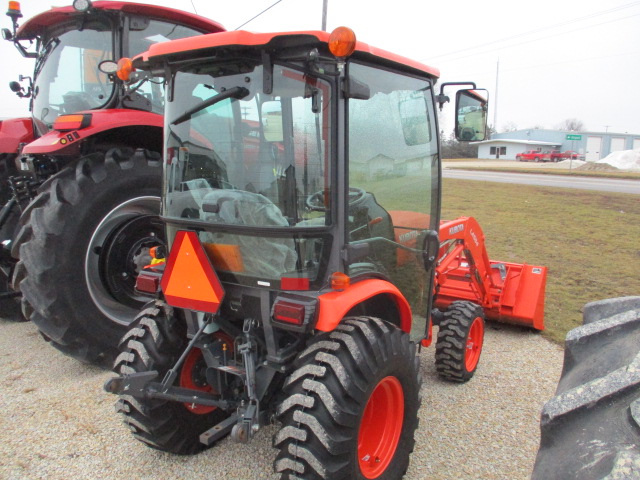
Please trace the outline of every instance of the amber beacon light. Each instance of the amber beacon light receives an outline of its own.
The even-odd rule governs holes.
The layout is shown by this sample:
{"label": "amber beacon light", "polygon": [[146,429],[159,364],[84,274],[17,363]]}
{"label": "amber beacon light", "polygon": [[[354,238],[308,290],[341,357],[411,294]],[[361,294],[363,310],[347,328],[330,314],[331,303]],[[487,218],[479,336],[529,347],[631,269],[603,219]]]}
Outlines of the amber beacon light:
{"label": "amber beacon light", "polygon": [[350,28],[342,26],[334,29],[330,35],[328,44],[330,52],[338,58],[346,58],[354,52],[356,45],[356,35]]}
{"label": "amber beacon light", "polygon": [[22,17],[20,2],[14,1],[9,1],[8,4],[8,8],[7,15],[13,18],[15,17],[16,19]]}
{"label": "amber beacon light", "polygon": [[123,81],[129,81],[131,74],[134,71],[132,59],[128,58],[121,58],[117,64],[117,76]]}

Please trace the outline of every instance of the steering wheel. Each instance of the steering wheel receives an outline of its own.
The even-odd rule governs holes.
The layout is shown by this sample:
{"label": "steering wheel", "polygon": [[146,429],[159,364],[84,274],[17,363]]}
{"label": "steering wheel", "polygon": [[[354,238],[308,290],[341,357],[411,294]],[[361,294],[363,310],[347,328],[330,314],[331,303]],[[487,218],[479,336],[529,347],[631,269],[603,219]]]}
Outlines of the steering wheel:
{"label": "steering wheel", "polygon": [[[315,211],[325,211],[326,209],[324,202],[324,190],[320,190],[310,195],[306,199],[306,205],[310,210]],[[348,196],[349,200],[349,206],[353,206],[361,200],[363,199],[366,193],[363,189],[354,187],[350,187]]]}

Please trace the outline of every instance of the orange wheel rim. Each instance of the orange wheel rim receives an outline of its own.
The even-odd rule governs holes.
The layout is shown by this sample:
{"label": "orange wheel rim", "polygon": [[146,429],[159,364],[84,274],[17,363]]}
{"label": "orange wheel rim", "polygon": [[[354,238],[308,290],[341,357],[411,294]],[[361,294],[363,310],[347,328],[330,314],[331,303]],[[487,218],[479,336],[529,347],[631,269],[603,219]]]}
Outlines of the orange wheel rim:
{"label": "orange wheel rim", "polygon": [[[202,352],[199,348],[193,348],[189,353],[184,361],[180,374],[180,385],[181,387],[207,393],[217,393],[211,385],[201,383],[200,379],[204,377],[200,369],[207,369]],[[184,406],[192,413],[200,415],[204,415],[213,412],[217,407],[192,403],[184,403]],[[228,348],[233,345],[232,338],[221,332],[217,332],[214,336],[227,344]]]}
{"label": "orange wheel rim", "polygon": [[358,456],[360,471],[365,478],[372,479],[381,475],[389,465],[395,454],[402,430],[404,415],[404,392],[400,382],[395,376],[388,376],[381,380],[375,388],[366,405],[359,430],[358,441]]}
{"label": "orange wheel rim", "polygon": [[470,328],[465,351],[465,366],[467,371],[470,372],[474,370],[478,363],[482,348],[484,329],[484,323],[482,317],[476,317],[472,323]]}
{"label": "orange wheel rim", "polygon": [[[198,383],[196,378],[201,376],[199,372],[199,368],[206,368],[203,357],[202,351],[197,348],[193,348],[189,353],[183,364],[180,376],[180,385],[181,387],[208,393],[213,393],[213,388],[209,385],[203,385]],[[216,409],[216,407],[191,403],[184,403],[185,407],[192,413],[200,415],[208,414]]]}

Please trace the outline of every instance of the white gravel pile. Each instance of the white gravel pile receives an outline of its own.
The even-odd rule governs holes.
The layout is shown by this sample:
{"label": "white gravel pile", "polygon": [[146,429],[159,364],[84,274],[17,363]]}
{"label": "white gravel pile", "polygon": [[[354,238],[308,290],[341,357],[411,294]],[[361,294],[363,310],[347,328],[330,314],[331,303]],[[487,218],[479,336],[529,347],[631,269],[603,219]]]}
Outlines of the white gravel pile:
{"label": "white gravel pile", "polygon": [[[83,364],[64,356],[45,343],[31,323],[13,323],[0,319],[0,460],[0,478],[8,480],[57,479],[231,479],[236,480],[277,479],[271,467],[276,452],[271,446],[271,436],[277,431],[275,426],[263,428],[251,444],[240,445],[225,439],[213,448],[197,456],[183,457],[157,452],[136,441],[125,428],[113,407],[116,397],[102,391],[102,384],[114,374]],[[484,479],[529,479],[539,443],[539,415],[543,404],[553,396],[562,365],[562,349],[532,331],[501,325],[499,330],[489,326],[480,365],[475,377],[468,383],[461,385],[446,383],[437,377],[433,363],[434,347],[423,349],[421,354],[424,376],[423,399],[416,447],[405,479]]]}
{"label": "white gravel pile", "polygon": [[629,150],[612,152],[611,154],[596,163],[605,163],[615,167],[621,170],[632,171],[640,171],[640,149],[635,150]]}

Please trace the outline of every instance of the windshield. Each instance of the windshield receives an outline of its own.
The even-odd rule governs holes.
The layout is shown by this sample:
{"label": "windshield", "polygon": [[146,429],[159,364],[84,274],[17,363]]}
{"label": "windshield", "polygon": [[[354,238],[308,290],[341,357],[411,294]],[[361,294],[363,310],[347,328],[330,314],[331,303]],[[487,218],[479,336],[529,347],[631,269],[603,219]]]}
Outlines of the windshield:
{"label": "windshield", "polygon": [[73,30],[63,33],[56,37],[44,41],[40,49],[38,62],[41,66],[35,81],[33,104],[33,114],[36,119],[50,127],[58,115],[98,108],[108,102],[113,92],[114,86],[109,80],[107,75],[99,71],[98,66],[101,61],[113,59],[112,32],[107,28],[102,31],[87,29],[81,31]]}
{"label": "windshield", "polygon": [[[274,66],[272,93],[264,94],[263,69],[259,66],[242,74],[220,76],[221,67],[210,73],[177,72],[173,88],[176,96],[166,107],[165,200],[162,213],[169,220],[192,219],[208,230],[199,234],[218,271],[231,272],[239,282],[241,277],[276,279],[283,277],[301,278],[313,282],[319,271],[323,249],[328,247],[324,232],[331,221],[329,200],[330,174],[328,165],[330,84],[293,69]],[[241,66],[228,66],[229,70],[239,70]]]}

